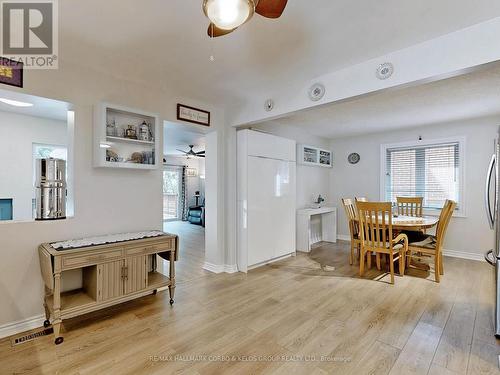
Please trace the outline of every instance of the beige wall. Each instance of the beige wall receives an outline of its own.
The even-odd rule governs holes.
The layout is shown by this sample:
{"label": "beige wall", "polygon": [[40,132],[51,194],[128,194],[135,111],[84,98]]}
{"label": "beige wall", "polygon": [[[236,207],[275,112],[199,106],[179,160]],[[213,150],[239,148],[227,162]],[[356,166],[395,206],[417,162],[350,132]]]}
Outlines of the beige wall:
{"label": "beige wall", "polygon": [[[373,200],[380,200],[380,148],[381,144],[402,142],[416,140],[420,136],[427,140],[458,136],[466,136],[465,175],[465,195],[466,217],[454,217],[451,222],[445,244],[445,249],[470,254],[474,257],[480,258],[485,251],[492,248],[494,240],[494,234],[489,228],[485,213],[483,200],[484,182],[489,161],[493,152],[493,142],[500,124],[500,117],[483,119],[470,120],[419,128],[338,139],[332,141],[331,145],[334,155],[334,167],[331,173],[331,193],[337,206],[340,208],[338,229],[339,235],[348,235],[349,231],[340,200],[344,197],[366,196]],[[355,165],[350,165],[347,161],[347,156],[352,152],[360,153],[361,161]]]}
{"label": "beige wall", "polygon": [[18,91],[74,103],[76,117],[74,155],[74,179],[75,217],[64,221],[0,224],[0,249],[2,256],[0,269],[0,326],[38,316],[43,313],[42,299],[43,287],[40,275],[37,248],[38,244],[49,241],[110,233],[162,228],[162,170],[153,171],[97,169],[92,166],[92,137],[93,105],[100,100],[160,113],[160,120],[174,120],[177,101],[212,111],[213,130],[220,129],[224,126],[223,112],[202,101],[176,96],[176,88],[160,92],[139,84],[99,74],[87,68],[70,66],[62,60],[58,71],[28,71],[25,75],[25,89]]}

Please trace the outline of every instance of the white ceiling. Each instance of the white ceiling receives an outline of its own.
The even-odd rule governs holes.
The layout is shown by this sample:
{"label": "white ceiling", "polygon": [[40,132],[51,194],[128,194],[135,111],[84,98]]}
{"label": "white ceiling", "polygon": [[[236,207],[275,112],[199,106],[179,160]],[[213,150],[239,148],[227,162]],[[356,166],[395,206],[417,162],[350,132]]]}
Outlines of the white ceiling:
{"label": "white ceiling", "polygon": [[197,152],[205,150],[205,136],[204,134],[186,130],[185,125],[164,121],[164,155],[185,155],[177,149],[189,151],[189,145],[194,145],[193,151]]}
{"label": "white ceiling", "polygon": [[[150,0],[146,1],[128,0],[60,0],[60,36],[62,60],[88,64],[91,60],[95,67],[115,75],[176,91],[189,91],[199,97],[226,104],[232,100],[258,95],[265,98],[267,93],[293,81],[299,82],[427,40],[495,17],[500,16],[500,2],[496,0],[420,0],[416,1],[384,0],[373,1],[359,0],[290,0],[282,17],[276,21],[257,16],[234,33],[211,41],[206,35],[207,21],[201,9],[202,0]],[[215,54],[216,61],[212,64],[208,57]]]}
{"label": "white ceiling", "polygon": [[261,125],[269,124],[300,127],[315,135],[329,138],[333,138],[386,131],[496,115],[500,115],[500,62],[478,71],[464,75],[414,87],[386,91],[339,103],[329,104],[300,112],[290,116],[262,123]]}
{"label": "white ceiling", "polygon": [[0,98],[2,98],[34,104],[30,107],[17,107],[0,102],[0,111],[9,112],[30,116],[48,118],[63,121],[67,121],[67,111],[73,107],[69,103],[51,99],[5,90],[0,89]]}

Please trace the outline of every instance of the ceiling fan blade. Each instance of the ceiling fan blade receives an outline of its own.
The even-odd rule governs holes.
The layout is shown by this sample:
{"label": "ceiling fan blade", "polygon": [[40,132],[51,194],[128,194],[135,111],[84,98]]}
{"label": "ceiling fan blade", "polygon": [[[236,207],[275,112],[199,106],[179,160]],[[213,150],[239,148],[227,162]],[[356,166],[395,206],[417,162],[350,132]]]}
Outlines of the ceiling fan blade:
{"label": "ceiling fan blade", "polygon": [[197,155],[197,157],[205,158],[205,155]]}
{"label": "ceiling fan blade", "polygon": [[189,153],[188,152],[178,149],[176,149],[176,150],[185,154]]}
{"label": "ceiling fan blade", "polygon": [[255,12],[266,18],[279,18],[282,14],[287,4],[287,0],[259,0],[256,8]]}
{"label": "ceiling fan blade", "polygon": [[204,154],[205,154],[205,151],[199,151],[201,152],[196,152],[197,155]]}
{"label": "ceiling fan blade", "polygon": [[236,30],[236,28],[234,29],[229,30],[221,29],[216,26],[212,23],[211,22],[208,28],[207,33],[210,38],[213,38],[223,36],[228,34]]}

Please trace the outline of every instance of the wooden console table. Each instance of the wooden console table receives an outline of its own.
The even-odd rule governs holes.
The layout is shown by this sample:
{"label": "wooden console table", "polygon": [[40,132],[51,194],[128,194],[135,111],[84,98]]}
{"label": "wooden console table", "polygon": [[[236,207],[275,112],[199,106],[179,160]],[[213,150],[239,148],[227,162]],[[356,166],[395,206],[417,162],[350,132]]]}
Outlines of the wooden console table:
{"label": "wooden console table", "polygon": [[[170,304],[174,303],[175,279],[175,262],[178,258],[178,239],[176,235],[164,234],[160,236],[63,250],[54,248],[51,244],[46,243],[39,246],[40,267],[45,286],[45,293],[44,304],[46,319],[43,326],[48,327],[52,322],[56,344],[62,343],[61,326],[63,320],[101,309],[150,294],[156,294],[157,289],[169,286]],[[82,288],[76,290],[61,292],[61,278],[66,270],[82,269]],[[169,275],[167,276],[157,271],[157,254],[164,258],[169,260]]]}

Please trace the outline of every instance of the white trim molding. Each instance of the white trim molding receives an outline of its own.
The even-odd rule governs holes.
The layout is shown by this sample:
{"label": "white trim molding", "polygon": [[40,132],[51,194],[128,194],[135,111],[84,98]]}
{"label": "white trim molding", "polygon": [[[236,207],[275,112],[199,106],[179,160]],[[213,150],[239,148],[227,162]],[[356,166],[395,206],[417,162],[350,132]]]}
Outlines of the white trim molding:
{"label": "white trim molding", "polygon": [[465,252],[461,251],[443,249],[443,255],[445,256],[463,259],[486,262],[483,254]]}
{"label": "white trim molding", "polygon": [[338,236],[337,234],[337,240],[348,241],[352,240],[351,239],[350,235],[343,235],[339,234]]}
{"label": "white trim molding", "polygon": [[45,320],[45,315],[39,315],[27,319],[13,322],[5,324],[0,327],[0,338],[3,338],[18,334],[27,331],[38,328],[43,327],[43,323]]}
{"label": "white trim molding", "polygon": [[236,264],[232,265],[218,265],[207,262],[205,262],[202,268],[210,272],[218,274],[221,273],[226,273],[230,274],[238,272],[238,269]]}
{"label": "white trim molding", "polygon": [[[454,137],[436,139],[411,141],[383,144],[380,145],[380,184],[379,195],[381,201],[386,201],[385,193],[386,189],[386,182],[387,168],[386,157],[387,149],[395,148],[416,147],[421,147],[430,146],[448,143],[454,143],[458,142],[459,146],[459,195],[458,210],[454,212],[453,217],[466,217],[466,172],[465,168],[466,152],[466,136],[456,136]],[[424,215],[439,216],[441,209],[424,209]]]}

